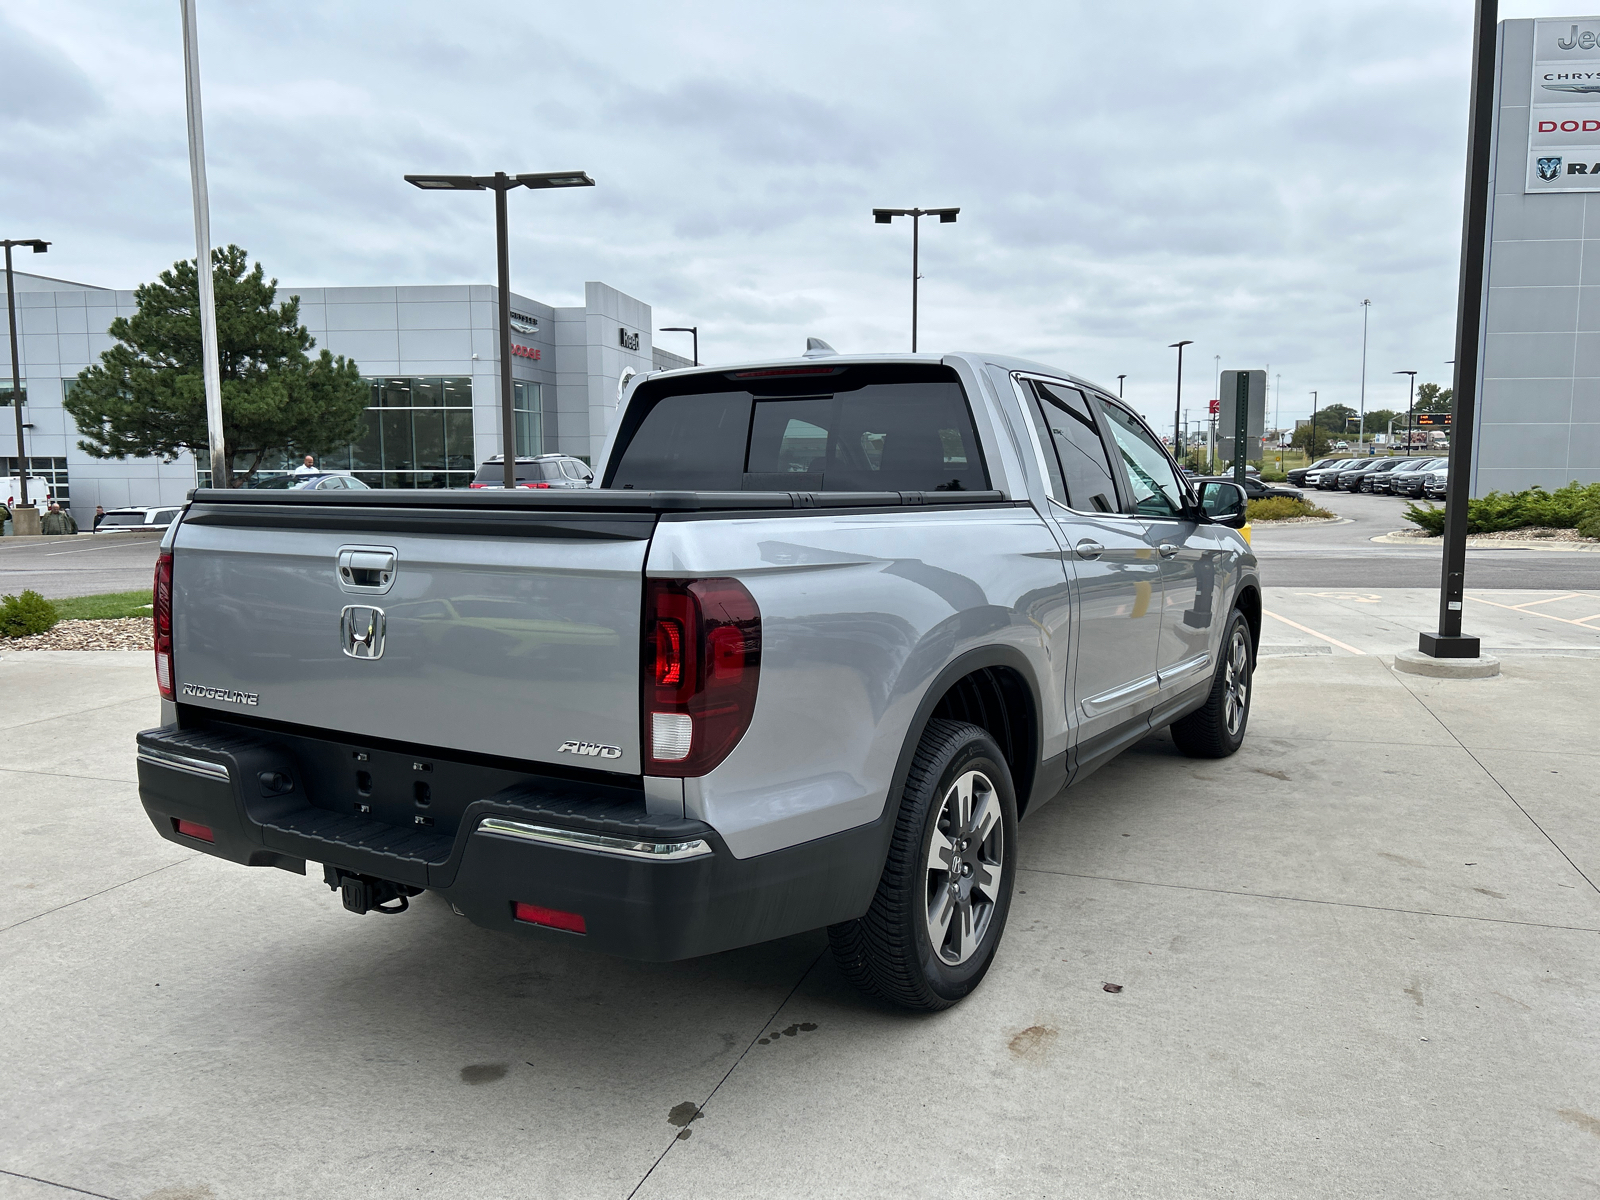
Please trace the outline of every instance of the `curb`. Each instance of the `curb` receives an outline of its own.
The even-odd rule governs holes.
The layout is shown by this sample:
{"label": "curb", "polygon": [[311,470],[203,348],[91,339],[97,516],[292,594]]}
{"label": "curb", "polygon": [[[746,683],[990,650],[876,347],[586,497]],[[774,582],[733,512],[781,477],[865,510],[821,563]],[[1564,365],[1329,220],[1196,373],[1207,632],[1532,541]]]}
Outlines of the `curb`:
{"label": "curb", "polygon": [[[1489,539],[1469,537],[1466,544],[1469,549],[1494,549],[1600,553],[1600,542],[1589,543],[1564,541],[1553,539]],[[1425,546],[1442,544],[1442,538],[1419,538],[1399,535],[1393,532],[1371,538],[1370,542],[1389,545]]]}
{"label": "curb", "polygon": [[1394,654],[1393,669],[1398,672],[1436,678],[1459,679],[1491,678],[1500,675],[1500,660],[1490,655],[1481,655],[1476,658],[1466,659],[1433,658],[1416,650],[1405,650]]}

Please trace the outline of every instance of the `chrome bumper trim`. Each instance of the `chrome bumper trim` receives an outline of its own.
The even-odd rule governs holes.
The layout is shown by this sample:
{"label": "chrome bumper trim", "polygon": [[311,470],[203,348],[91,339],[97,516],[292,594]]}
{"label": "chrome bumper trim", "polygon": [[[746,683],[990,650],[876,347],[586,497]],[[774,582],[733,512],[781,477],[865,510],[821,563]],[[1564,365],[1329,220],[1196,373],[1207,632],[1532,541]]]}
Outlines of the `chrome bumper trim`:
{"label": "chrome bumper trim", "polygon": [[672,861],[701,857],[714,852],[704,839],[670,843],[642,841],[590,832],[535,825],[488,816],[480,821],[478,832],[495,833],[531,841],[655,861]]}
{"label": "chrome bumper trim", "polygon": [[228,769],[222,765],[140,745],[138,749],[138,758],[151,764],[223,782],[230,782],[231,777]]}

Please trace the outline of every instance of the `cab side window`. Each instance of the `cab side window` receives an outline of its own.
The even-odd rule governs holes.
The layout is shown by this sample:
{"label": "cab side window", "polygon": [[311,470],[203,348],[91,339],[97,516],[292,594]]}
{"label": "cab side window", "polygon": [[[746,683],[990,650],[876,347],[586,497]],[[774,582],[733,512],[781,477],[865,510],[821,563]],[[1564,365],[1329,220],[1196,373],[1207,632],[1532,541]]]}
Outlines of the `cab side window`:
{"label": "cab side window", "polygon": [[1134,511],[1139,515],[1155,517],[1178,517],[1184,509],[1185,489],[1179,483],[1171,461],[1162,447],[1131,412],[1110,401],[1102,400],[1102,408],[1126,470],[1134,501]]}
{"label": "cab side window", "polygon": [[1117,496],[1109,459],[1084,393],[1067,385],[1031,381],[1041,440],[1045,444],[1047,460],[1053,454],[1052,485],[1059,483],[1064,490],[1063,502],[1080,512],[1117,512]]}

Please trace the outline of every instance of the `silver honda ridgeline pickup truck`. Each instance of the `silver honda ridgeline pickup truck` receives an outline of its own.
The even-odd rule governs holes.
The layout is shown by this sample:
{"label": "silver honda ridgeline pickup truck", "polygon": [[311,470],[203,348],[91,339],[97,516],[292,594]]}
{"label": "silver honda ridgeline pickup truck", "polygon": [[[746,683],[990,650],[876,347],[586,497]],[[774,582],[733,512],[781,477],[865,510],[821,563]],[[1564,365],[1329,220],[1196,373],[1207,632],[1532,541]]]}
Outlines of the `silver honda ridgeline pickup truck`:
{"label": "silver honda ridgeline pickup truck", "polygon": [[1245,735],[1262,607],[1256,562],[1242,534],[1244,494],[1231,482],[1189,485],[1138,415],[1092,384],[1041,364],[973,354],[850,357],[821,353],[798,360],[656,373],[631,382],[589,491],[198,491],[164,539],[156,575],[155,656],[165,724],[137,736],[141,801],[163,837],[237,863],[303,872],[312,860],[352,912],[398,912],[425,889],[480,926],[641,959],[678,960],[826,927],[843,973],[868,993],[911,1009],[939,1009],[962,999],[986,974],[1003,933],[1018,867],[1018,822],[1131,744],[1167,725],[1182,752],[1203,759],[1234,753]]}

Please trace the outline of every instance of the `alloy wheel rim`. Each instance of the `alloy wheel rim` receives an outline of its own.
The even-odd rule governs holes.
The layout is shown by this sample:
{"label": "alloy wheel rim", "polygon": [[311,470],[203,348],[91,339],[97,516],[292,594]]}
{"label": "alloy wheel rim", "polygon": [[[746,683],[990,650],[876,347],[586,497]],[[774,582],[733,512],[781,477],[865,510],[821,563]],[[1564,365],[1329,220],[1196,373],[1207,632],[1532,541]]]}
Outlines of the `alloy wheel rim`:
{"label": "alloy wheel rim", "polygon": [[1003,874],[1003,826],[998,795],[990,778],[974,769],[961,775],[944,794],[934,815],[931,839],[926,861],[925,926],[934,951],[946,966],[957,966],[969,961],[985,938],[997,910]]}
{"label": "alloy wheel rim", "polygon": [[1226,726],[1230,737],[1237,737],[1243,725],[1248,703],[1250,683],[1250,661],[1248,644],[1242,629],[1236,629],[1231,638],[1225,667],[1224,684],[1224,713]]}

